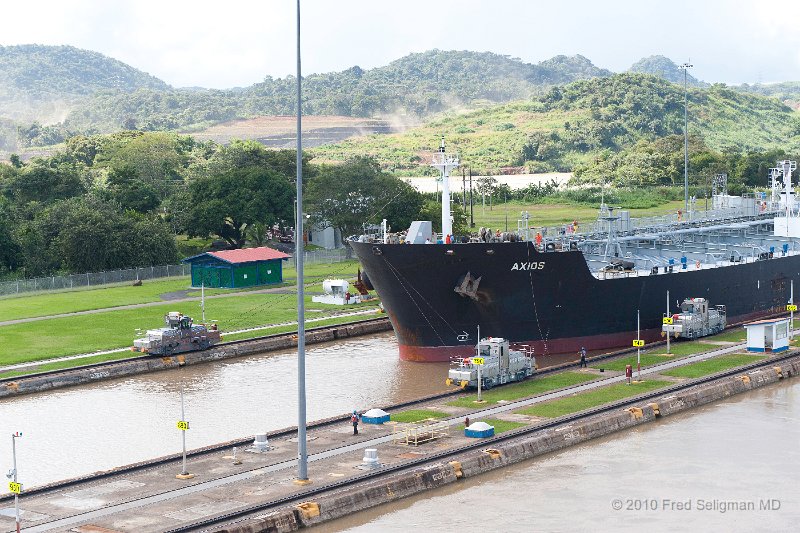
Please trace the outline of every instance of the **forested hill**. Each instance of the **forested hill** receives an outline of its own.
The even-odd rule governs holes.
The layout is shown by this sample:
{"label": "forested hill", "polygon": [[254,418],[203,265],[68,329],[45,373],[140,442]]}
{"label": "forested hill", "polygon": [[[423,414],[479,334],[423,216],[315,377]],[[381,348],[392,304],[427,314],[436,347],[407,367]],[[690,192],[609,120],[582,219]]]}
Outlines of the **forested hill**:
{"label": "forested hill", "polygon": [[[640,59],[630,67],[629,71],[638,73],[651,74],[675,83],[683,84],[684,80],[684,71],[675,63],[667,57],[660,55],[655,55]],[[699,81],[688,72],[686,78],[687,84],[696,86],[707,85]]]}
{"label": "forested hill", "polygon": [[[449,113],[420,127],[400,134],[354,138],[337,144],[312,149],[317,162],[345,160],[357,154],[374,155],[385,168],[405,174],[433,171],[420,163],[428,160],[440,135],[444,134],[449,145],[460,154],[462,163],[479,173],[576,171],[586,178],[623,180],[645,175],[667,178],[676,177],[683,167],[683,88],[651,75],[627,73],[608,77],[583,80],[552,88],[545,94],[529,100],[493,106],[471,112]],[[704,165],[716,162],[722,154],[742,154],[772,150],[800,151],[800,116],[789,107],[774,99],[736,91],[719,83],[710,87],[689,87],[689,130],[695,154],[704,153]],[[704,168],[698,161],[692,171]]]}
{"label": "forested hill", "polygon": [[20,120],[36,120],[45,121],[61,107],[82,97],[90,96],[100,90],[108,89],[124,92],[145,88],[164,91],[170,88],[166,83],[126,64],[98,53],[69,46],[32,45],[0,46],[0,107],[3,117]]}
{"label": "forested hill", "polygon": [[[339,115],[361,117],[396,114],[419,118],[454,107],[473,105],[480,101],[495,103],[527,98],[548,87],[590,77],[611,75],[610,71],[596,67],[583,56],[558,56],[538,64],[526,63],[518,59],[487,52],[451,51],[433,50],[406,56],[383,67],[365,70],[357,66],[338,72],[307,75],[304,79],[304,113],[314,115]],[[265,115],[286,115],[295,113],[295,80],[290,76],[276,79],[270,77],[247,88],[221,91],[141,90],[130,96],[108,91],[99,94],[69,115],[65,124],[67,128],[80,131],[94,126],[101,131],[115,131],[126,122],[141,129],[189,129],[227,120]]]}

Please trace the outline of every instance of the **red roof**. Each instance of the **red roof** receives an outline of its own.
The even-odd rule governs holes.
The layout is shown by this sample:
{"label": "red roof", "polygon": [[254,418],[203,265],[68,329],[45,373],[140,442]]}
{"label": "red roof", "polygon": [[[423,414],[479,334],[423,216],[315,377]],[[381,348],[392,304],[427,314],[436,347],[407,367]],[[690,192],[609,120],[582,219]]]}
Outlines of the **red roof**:
{"label": "red roof", "polygon": [[207,254],[226,262],[234,264],[259,261],[279,259],[289,259],[291,256],[277,250],[267,247],[250,248],[230,250],[211,252],[207,252]]}

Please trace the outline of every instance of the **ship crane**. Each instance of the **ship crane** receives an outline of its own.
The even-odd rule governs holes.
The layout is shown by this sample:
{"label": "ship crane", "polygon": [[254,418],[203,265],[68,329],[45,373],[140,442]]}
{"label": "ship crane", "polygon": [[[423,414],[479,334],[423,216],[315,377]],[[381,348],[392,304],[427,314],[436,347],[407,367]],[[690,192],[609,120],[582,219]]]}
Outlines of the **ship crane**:
{"label": "ship crane", "polygon": [[443,239],[448,235],[452,236],[452,218],[450,210],[450,198],[449,177],[450,171],[459,166],[459,160],[457,154],[448,154],[445,150],[445,145],[444,136],[442,136],[439,150],[433,156],[431,166],[439,170],[442,183],[442,229],[441,233]]}

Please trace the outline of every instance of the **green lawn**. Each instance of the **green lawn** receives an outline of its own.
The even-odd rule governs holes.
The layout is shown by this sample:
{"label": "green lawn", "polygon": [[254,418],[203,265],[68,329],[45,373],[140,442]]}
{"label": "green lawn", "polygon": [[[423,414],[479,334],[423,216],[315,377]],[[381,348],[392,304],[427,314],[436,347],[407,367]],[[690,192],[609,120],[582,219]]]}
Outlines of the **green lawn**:
{"label": "green lawn", "polygon": [[[485,208],[480,204],[478,195],[478,202],[474,207],[474,216],[476,227],[487,227],[504,230],[507,216],[509,231],[516,231],[517,223],[521,211],[527,211],[531,214],[530,223],[532,227],[551,226],[577,220],[579,224],[579,232],[582,225],[595,222],[597,218],[598,210],[597,206],[589,206],[566,203],[559,204],[539,203],[535,204],[519,201],[510,201],[506,204],[495,204],[490,211],[488,200]],[[639,209],[629,209],[631,218],[647,217],[661,215],[668,213],[674,213],[683,206],[683,200],[668,202],[655,208]]]}
{"label": "green lawn", "polygon": [[449,416],[447,413],[428,409],[412,409],[403,411],[390,414],[390,420],[395,422],[410,423],[417,422],[432,418],[445,418]]}
{"label": "green lawn", "polygon": [[[501,420],[499,419],[482,419],[481,421],[485,422],[495,428],[495,434],[498,434],[525,426],[527,424],[519,422]],[[456,426],[456,430],[459,432],[463,432],[465,428],[464,424],[459,424],[461,425]]]}
{"label": "green lawn", "polygon": [[[637,368],[637,360],[636,353],[619,359],[596,364],[591,367],[599,370],[601,368],[606,370],[615,371],[625,371],[626,365],[630,364],[635,371]],[[648,366],[665,362],[672,360],[674,357],[646,353],[641,355],[641,364],[643,368]]]}
{"label": "green lawn", "polygon": [[189,289],[189,277],[182,277],[165,280],[144,281],[141,286],[135,287],[130,284],[99,288],[86,288],[79,290],[16,296],[0,299],[0,320],[12,320],[21,318],[45,316],[72,312],[159,301],[159,294]]}
{"label": "green lawn", "polygon": [[[696,341],[679,341],[679,342],[670,342],[670,355],[675,356],[687,356],[716,349],[719,347]],[[666,344],[657,348],[654,348],[652,352],[647,352],[653,355],[666,355]],[[708,337],[707,340],[713,340],[715,337]]]}
{"label": "green lawn", "polygon": [[624,383],[616,384],[590,391],[540,404],[518,411],[518,413],[535,416],[553,418],[580,411],[654,390],[670,385],[670,382],[653,380],[655,381],[645,381],[628,385]]}
{"label": "green lawn", "polygon": [[736,328],[731,330],[718,334],[708,338],[709,341],[738,342],[741,342],[746,340],[747,335],[745,330],[741,328]]}
{"label": "green lawn", "polygon": [[[136,287],[129,283],[98,287],[86,287],[54,292],[16,295],[0,298],[0,321],[43,316],[161,301],[160,295],[190,288],[189,276],[168,279],[143,281],[141,286]],[[357,261],[343,261],[345,262],[312,264],[304,268],[305,283],[314,285],[308,289],[321,291],[321,285],[317,286],[323,279],[334,277],[351,278],[356,276],[358,265]],[[293,265],[284,263],[284,284],[244,289],[206,289],[206,296],[229,295],[235,292],[244,292],[283,286],[295,286],[296,272]],[[201,293],[200,289],[194,289],[186,296],[199,298]]]}
{"label": "green lawn", "polygon": [[[143,330],[160,327],[163,323],[163,315],[170,311],[178,311],[194,317],[199,321],[200,316],[199,301],[168,303],[151,307],[119,310],[87,315],[81,315],[8,325],[0,328],[0,344],[3,348],[0,357],[0,365],[5,365],[129,346],[137,335],[136,329]],[[217,320],[224,336],[226,331],[262,325],[293,321],[296,317],[296,294],[248,294],[229,298],[210,299],[206,301],[206,321]],[[306,318],[313,318],[340,311],[342,307],[313,303],[310,296],[305,299],[307,311]],[[369,309],[377,306],[377,302],[357,305],[351,308]],[[264,332],[254,332],[252,336],[263,336]]]}
{"label": "green lawn", "polygon": [[[575,372],[563,372],[541,377],[534,377],[522,382],[506,385],[486,391],[482,391],[482,399],[487,403],[496,403],[501,400],[510,401],[587,382],[596,379],[597,375]],[[475,408],[479,405],[475,403],[478,393],[466,396],[447,403],[447,405],[460,407]]]}
{"label": "green lawn", "polygon": [[691,378],[695,378],[720,372],[729,369],[753,363],[764,358],[761,356],[738,354],[727,354],[706,360],[694,363],[667,371],[661,374],[674,377]]}

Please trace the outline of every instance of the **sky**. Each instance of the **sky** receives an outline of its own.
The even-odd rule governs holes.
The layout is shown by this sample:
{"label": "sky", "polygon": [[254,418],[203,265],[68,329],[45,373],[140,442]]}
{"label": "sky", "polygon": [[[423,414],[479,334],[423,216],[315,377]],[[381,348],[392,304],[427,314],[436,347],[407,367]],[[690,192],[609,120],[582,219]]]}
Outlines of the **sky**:
{"label": "sky", "polygon": [[[694,76],[705,81],[733,84],[800,80],[800,35],[796,24],[800,17],[800,2],[789,0],[466,0],[301,0],[303,74],[338,71],[357,65],[365,69],[381,66],[410,53],[432,49],[490,51],[535,63],[560,54],[583,54],[597,66],[621,73],[642,57],[661,54],[678,63],[692,61]],[[251,85],[269,76],[282,78],[296,71],[295,41],[296,5],[294,0],[229,1],[187,0],[17,0],[4,3],[0,25],[0,45],[33,44],[70,45],[103,53],[153,75],[176,87],[226,88]]]}

